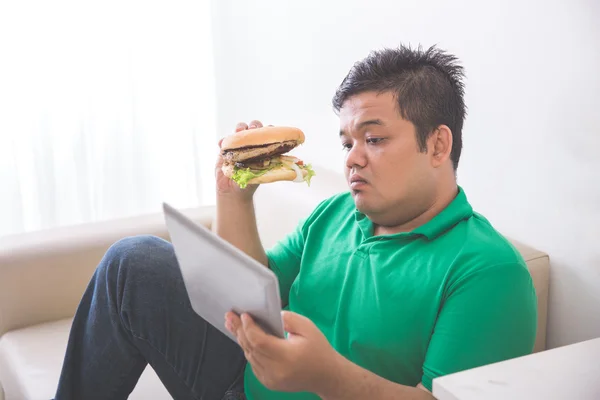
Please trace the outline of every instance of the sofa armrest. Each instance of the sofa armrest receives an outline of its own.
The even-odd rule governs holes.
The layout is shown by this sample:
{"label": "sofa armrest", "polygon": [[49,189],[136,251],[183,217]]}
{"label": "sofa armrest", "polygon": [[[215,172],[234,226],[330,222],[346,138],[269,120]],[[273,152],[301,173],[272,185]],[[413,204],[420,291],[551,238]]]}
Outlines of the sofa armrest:
{"label": "sofa armrest", "polygon": [[[155,235],[169,240],[163,213],[135,217],[35,232],[0,238],[0,336],[11,330],[31,325],[73,316],[82,295],[97,265],[108,248],[115,242],[125,237],[143,234]],[[183,210],[183,213],[195,221],[211,228],[216,208],[210,206]]]}
{"label": "sofa armrest", "polygon": [[549,287],[550,265],[549,255],[513,239],[510,239],[515,248],[520,252],[526,263],[534,284],[537,298],[538,316],[538,321],[536,339],[533,353],[546,350],[546,334],[547,324],[548,302]]}

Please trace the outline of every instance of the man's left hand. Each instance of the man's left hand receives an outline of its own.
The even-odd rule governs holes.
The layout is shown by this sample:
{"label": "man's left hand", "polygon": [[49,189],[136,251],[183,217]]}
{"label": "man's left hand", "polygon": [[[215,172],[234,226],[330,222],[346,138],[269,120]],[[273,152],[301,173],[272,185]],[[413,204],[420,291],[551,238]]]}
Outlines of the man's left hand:
{"label": "man's left hand", "polygon": [[230,312],[225,315],[225,325],[228,330],[235,335],[254,373],[261,383],[271,390],[291,392],[305,391],[318,393],[326,389],[322,386],[334,383],[329,375],[334,372],[342,357],[335,351],[326,338],[313,322],[307,318],[298,314],[285,311],[283,315],[284,328],[288,335],[288,339],[281,339],[266,333],[255,323],[250,315],[242,313],[241,318],[234,313]]}

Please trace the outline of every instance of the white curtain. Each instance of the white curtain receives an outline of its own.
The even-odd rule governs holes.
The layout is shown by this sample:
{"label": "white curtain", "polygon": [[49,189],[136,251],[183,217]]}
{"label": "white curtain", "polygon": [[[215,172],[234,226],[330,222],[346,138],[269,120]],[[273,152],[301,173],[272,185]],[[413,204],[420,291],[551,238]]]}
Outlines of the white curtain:
{"label": "white curtain", "polygon": [[0,235],[15,233],[160,211],[162,200],[179,207],[189,207],[213,202],[213,168],[217,147],[215,94],[209,0],[173,0],[163,1],[109,0],[97,1],[75,0],[0,0]]}

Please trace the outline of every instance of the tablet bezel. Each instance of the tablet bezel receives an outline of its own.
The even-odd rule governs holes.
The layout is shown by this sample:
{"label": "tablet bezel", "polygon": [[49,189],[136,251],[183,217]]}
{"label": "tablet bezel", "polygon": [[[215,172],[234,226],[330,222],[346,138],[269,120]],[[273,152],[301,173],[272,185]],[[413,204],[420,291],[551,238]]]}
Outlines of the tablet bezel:
{"label": "tablet bezel", "polygon": [[[194,236],[194,240],[203,245],[211,246],[211,249],[222,253],[224,258],[232,258],[239,263],[235,268],[244,268],[251,271],[264,285],[265,293],[256,293],[257,297],[264,294],[266,309],[249,311],[247,305],[240,303],[239,299],[218,299],[221,304],[225,303],[230,304],[229,309],[221,309],[223,316],[228,311],[232,311],[238,314],[249,312],[253,318],[267,333],[281,338],[285,337],[281,315],[281,301],[278,280],[274,272],[249,256],[205,227],[194,222],[169,204],[163,203],[165,220],[183,278],[189,300],[195,312],[233,340],[236,341],[235,336],[225,329],[223,317],[216,321],[203,312],[203,305],[212,300],[208,292],[201,298],[195,298],[196,296],[190,288],[190,280],[189,268],[199,268],[198,265],[184,265],[186,257],[181,257],[182,252],[198,252],[196,248],[185,248],[183,241],[178,240],[179,235],[189,234]],[[231,291],[249,290],[243,287],[235,288],[235,279],[231,281],[230,277],[223,277],[232,285]],[[210,287],[203,287],[203,291],[210,292]],[[193,274],[197,275],[201,271],[195,270]],[[178,231],[182,226],[186,231]],[[215,279],[215,274],[211,274],[211,278]],[[218,268],[218,266],[211,266],[208,268]],[[201,258],[201,253],[196,255]],[[205,297],[208,293],[209,297]]]}

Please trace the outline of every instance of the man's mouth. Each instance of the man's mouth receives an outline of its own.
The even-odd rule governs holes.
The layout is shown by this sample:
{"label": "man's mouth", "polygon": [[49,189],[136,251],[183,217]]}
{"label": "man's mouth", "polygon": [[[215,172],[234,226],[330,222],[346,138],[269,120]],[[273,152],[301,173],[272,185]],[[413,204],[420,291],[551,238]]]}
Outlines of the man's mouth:
{"label": "man's mouth", "polygon": [[365,186],[367,183],[367,181],[363,178],[359,176],[353,176],[350,178],[349,185],[352,189],[358,189],[361,187]]}

